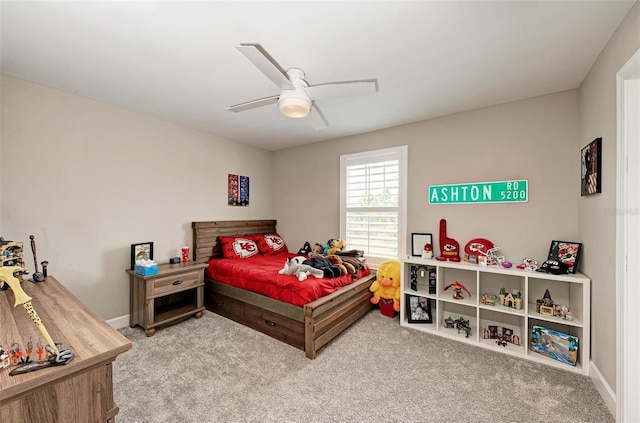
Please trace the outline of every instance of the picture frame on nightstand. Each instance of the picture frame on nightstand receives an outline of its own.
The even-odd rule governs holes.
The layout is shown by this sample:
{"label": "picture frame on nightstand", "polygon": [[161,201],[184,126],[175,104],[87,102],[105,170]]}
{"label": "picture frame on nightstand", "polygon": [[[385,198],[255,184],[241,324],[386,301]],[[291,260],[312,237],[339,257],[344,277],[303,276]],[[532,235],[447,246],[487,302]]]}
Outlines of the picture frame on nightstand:
{"label": "picture frame on nightstand", "polygon": [[131,253],[130,270],[135,270],[136,260],[144,259],[149,260],[153,260],[153,251],[154,247],[153,242],[145,242],[143,243],[131,244]]}

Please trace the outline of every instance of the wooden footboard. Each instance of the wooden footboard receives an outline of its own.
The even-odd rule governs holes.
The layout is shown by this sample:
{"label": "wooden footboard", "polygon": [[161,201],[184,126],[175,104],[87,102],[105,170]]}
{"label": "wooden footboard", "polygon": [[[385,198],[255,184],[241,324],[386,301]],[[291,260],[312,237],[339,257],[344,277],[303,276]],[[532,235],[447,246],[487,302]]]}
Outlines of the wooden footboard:
{"label": "wooden footboard", "polygon": [[327,343],[369,311],[373,306],[370,301],[371,295],[369,288],[374,280],[376,275],[369,275],[327,296],[323,297],[304,306],[305,324],[305,351],[307,358],[314,359],[317,351]]}
{"label": "wooden footboard", "polygon": [[[321,348],[369,311],[374,306],[370,303],[371,293],[368,289],[375,278],[374,273],[343,287],[329,295],[299,307],[266,297],[262,295],[230,286],[211,279],[205,279],[205,307],[209,310],[245,325],[305,351],[306,357],[313,359]],[[240,235],[275,232],[276,220],[255,220],[253,221],[227,221],[193,222],[194,260],[204,262],[220,255],[217,243],[217,235]]]}

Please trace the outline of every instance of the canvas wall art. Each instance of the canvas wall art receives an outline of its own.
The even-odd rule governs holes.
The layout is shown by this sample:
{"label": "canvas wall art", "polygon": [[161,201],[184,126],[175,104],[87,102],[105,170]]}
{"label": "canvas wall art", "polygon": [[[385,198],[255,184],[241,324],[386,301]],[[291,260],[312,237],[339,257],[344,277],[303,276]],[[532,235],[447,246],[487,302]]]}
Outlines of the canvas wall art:
{"label": "canvas wall art", "polygon": [[601,156],[602,142],[602,138],[597,138],[581,150],[581,196],[592,195],[590,194],[601,193],[601,164],[602,160]]}
{"label": "canvas wall art", "polygon": [[232,174],[228,174],[228,206],[249,206],[249,195],[250,191],[249,186],[249,177],[245,176],[238,175]]}

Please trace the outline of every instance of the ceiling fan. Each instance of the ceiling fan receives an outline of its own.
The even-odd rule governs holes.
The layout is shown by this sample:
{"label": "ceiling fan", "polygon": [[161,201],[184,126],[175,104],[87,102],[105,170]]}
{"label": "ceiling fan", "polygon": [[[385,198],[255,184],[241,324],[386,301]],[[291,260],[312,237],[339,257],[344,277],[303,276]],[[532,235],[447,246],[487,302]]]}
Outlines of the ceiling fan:
{"label": "ceiling fan", "polygon": [[310,86],[304,79],[306,74],[300,68],[290,68],[285,71],[266,51],[260,44],[240,44],[236,48],[243,54],[264,74],[281,89],[280,94],[231,106],[226,110],[238,112],[277,103],[281,113],[287,117],[298,118],[308,117],[312,126],[317,130],[326,128],[328,123],[315,103],[315,100],[338,97],[372,94],[378,91],[376,79],[335,82],[315,85]]}

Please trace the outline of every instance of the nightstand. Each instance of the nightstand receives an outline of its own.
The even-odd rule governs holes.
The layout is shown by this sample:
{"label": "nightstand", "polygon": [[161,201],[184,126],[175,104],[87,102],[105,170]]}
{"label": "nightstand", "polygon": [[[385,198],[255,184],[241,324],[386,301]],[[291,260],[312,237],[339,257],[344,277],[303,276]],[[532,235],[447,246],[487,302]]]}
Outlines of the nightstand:
{"label": "nightstand", "polygon": [[200,318],[204,309],[203,303],[204,285],[204,269],[209,265],[205,263],[187,262],[185,263],[159,265],[158,273],[154,275],[144,276],[137,274],[132,270],[127,270],[130,276],[130,327],[138,325],[144,328],[147,336],[151,336],[155,333],[156,327],[180,321],[193,316]]}

